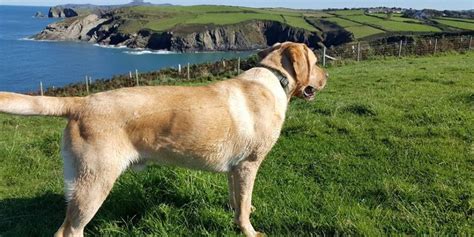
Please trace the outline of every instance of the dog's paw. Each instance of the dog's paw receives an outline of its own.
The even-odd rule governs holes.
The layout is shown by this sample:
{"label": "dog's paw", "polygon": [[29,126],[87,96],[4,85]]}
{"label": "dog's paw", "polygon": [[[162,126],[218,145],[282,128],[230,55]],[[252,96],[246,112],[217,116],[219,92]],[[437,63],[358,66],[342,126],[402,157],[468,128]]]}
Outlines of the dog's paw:
{"label": "dog's paw", "polygon": [[257,232],[256,235],[256,237],[267,237],[267,235],[266,234],[261,232]]}

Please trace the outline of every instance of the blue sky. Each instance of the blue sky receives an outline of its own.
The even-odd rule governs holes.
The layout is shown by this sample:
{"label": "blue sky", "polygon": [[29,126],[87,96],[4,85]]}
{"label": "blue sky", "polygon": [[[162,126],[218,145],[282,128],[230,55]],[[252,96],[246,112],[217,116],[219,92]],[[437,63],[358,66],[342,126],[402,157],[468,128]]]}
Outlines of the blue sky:
{"label": "blue sky", "polygon": [[[474,9],[474,0],[452,0],[448,1],[444,0],[387,0],[241,0],[237,1],[223,0],[219,1],[213,0],[201,0],[197,1],[183,0],[148,0],[148,2],[159,3],[169,3],[181,5],[213,4],[226,5],[234,5],[254,7],[280,7],[299,8],[316,9],[352,7],[371,7],[378,6],[414,8],[419,9],[425,8],[440,9],[450,9],[454,10],[465,9]],[[88,0],[68,0],[64,1],[56,0],[0,0],[0,5],[20,5],[49,6],[67,3],[76,3],[109,4],[121,4],[129,2],[128,0],[112,0],[108,1]]]}

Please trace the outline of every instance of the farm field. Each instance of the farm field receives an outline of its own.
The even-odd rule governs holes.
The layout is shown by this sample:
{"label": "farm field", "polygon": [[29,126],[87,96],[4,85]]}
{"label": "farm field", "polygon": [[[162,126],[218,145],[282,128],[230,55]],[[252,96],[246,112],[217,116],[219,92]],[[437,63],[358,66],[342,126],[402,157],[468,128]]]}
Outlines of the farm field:
{"label": "farm field", "polygon": [[432,26],[420,24],[403,22],[399,21],[386,20],[371,16],[365,15],[355,15],[353,16],[346,16],[347,19],[362,23],[364,24],[375,25],[384,29],[388,31],[402,31],[423,32],[441,32],[440,29]]}
{"label": "farm field", "polygon": [[336,11],[332,11],[328,13],[340,16],[344,16],[357,15],[362,15],[364,14],[364,10],[340,10]]}
{"label": "farm field", "polygon": [[[388,20],[403,22],[410,22],[421,23],[421,21],[417,19],[401,17],[401,14],[393,14]],[[386,14],[382,14],[378,13],[379,14],[369,14],[375,16],[382,18],[386,18],[387,16]]]}
{"label": "farm field", "polygon": [[381,30],[367,25],[361,24],[355,22],[340,18],[336,17],[332,17],[323,19],[337,24],[349,31],[353,33],[355,38],[358,39],[366,37],[372,35],[377,34],[385,32]]}
{"label": "farm field", "polygon": [[[280,8],[258,8],[227,6],[205,5],[199,5],[195,6],[171,6],[137,7],[123,8],[117,14],[126,21],[119,27],[119,31],[126,33],[134,33],[144,28],[159,32],[167,31],[179,26],[192,25],[225,25],[234,24],[246,21],[257,20],[267,20],[285,23],[291,26],[314,32],[320,31],[309,23],[306,18],[315,18],[328,20],[337,24],[349,31],[353,33],[356,39],[360,39],[385,32],[419,32],[423,33],[442,32],[439,28],[426,24],[420,20],[401,17],[401,14],[393,14],[390,19],[382,19],[387,15],[375,13],[370,15],[365,15],[363,10],[343,10],[330,12],[314,10],[299,10]],[[463,22],[447,19],[443,19],[438,21],[444,25],[457,27],[468,30],[474,28],[474,23],[471,24],[467,19]]]}
{"label": "farm field", "polygon": [[473,30],[474,32],[474,22],[470,23],[465,21],[452,20],[440,19],[436,19],[436,21],[442,24],[450,26],[467,30]]}
{"label": "farm field", "polygon": [[440,19],[451,20],[458,21],[469,22],[474,23],[474,19],[458,18],[442,17],[443,18],[438,18]]}
{"label": "farm field", "polygon": [[[326,89],[319,93],[313,103],[295,99],[291,103],[280,139],[263,164],[256,181],[253,200],[256,210],[251,217],[255,228],[272,236],[347,235],[367,235],[372,236],[393,235],[466,236],[473,235],[474,181],[472,177],[474,118],[474,51],[461,54],[448,54],[426,57],[391,58],[360,62],[329,68],[330,77]],[[225,175],[167,167],[153,166],[139,173],[128,171],[119,179],[108,198],[86,230],[88,236],[237,236],[241,233],[232,224],[232,213],[227,207],[227,180]],[[0,114],[0,236],[51,236],[62,222],[65,211],[63,195],[62,163],[59,153],[61,133],[66,123],[63,119],[46,117],[23,117]]]}
{"label": "farm field", "polygon": [[[121,30],[125,32],[133,32],[138,30],[143,27],[156,31],[165,31],[179,25],[196,24],[205,25],[209,24],[220,25],[224,25],[233,24],[250,20],[269,20],[286,23],[292,26],[305,29],[311,31],[316,31],[318,30],[304,21],[303,14],[311,16],[326,16],[325,13],[318,11],[300,11],[289,9],[262,9],[243,7],[225,6],[200,5],[196,6],[170,6],[148,7],[133,7],[123,9],[121,15],[128,17],[133,16],[133,14],[140,14],[140,19],[139,24],[132,25]],[[128,18],[130,21],[134,18]]]}

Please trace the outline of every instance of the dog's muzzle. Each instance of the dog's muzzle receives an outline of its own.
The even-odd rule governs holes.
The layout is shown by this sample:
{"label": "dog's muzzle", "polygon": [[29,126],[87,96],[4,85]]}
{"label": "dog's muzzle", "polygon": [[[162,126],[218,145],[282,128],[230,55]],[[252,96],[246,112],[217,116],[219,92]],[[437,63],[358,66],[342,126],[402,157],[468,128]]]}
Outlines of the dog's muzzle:
{"label": "dog's muzzle", "polygon": [[315,88],[311,86],[307,86],[304,90],[303,92],[304,96],[306,99],[310,99],[314,98],[316,90]]}

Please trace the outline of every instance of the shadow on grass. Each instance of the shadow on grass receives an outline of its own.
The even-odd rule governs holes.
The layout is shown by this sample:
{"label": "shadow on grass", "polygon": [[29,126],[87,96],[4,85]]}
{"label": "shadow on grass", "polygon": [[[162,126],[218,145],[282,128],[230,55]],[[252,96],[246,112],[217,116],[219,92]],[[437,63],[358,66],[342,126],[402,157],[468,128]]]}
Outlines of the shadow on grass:
{"label": "shadow on grass", "polygon": [[[201,187],[200,191],[191,191],[186,189],[181,176],[168,170],[162,169],[157,169],[149,175],[129,175],[117,183],[114,189],[93,219],[87,226],[85,230],[88,236],[107,235],[126,235],[139,232],[144,234],[159,235],[170,234],[176,236],[186,236],[206,233],[210,235],[218,233],[233,236],[239,236],[242,232],[232,223],[233,213],[227,207],[227,194],[221,190],[211,191],[212,187]],[[66,204],[62,195],[50,192],[35,197],[15,198],[0,200],[0,236],[52,236],[62,223],[65,214]],[[267,220],[267,218],[255,218],[254,222],[255,228],[269,234],[284,235],[297,233],[303,235],[314,233],[325,235],[334,235],[339,233],[337,228],[330,226],[323,226],[301,220],[282,223],[276,220]],[[198,187],[203,184],[193,183]],[[260,213],[261,216],[269,213]]]}
{"label": "shadow on grass", "polygon": [[0,236],[4,237],[9,236],[52,236],[63,221],[66,205],[63,196],[55,193],[46,193],[40,196],[28,198],[15,198],[0,200]]}

